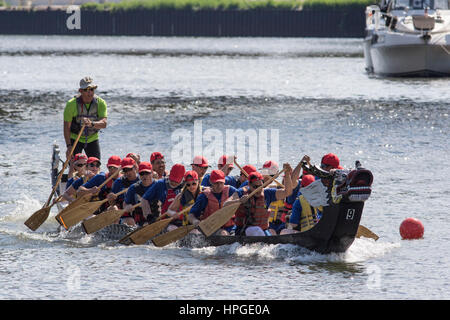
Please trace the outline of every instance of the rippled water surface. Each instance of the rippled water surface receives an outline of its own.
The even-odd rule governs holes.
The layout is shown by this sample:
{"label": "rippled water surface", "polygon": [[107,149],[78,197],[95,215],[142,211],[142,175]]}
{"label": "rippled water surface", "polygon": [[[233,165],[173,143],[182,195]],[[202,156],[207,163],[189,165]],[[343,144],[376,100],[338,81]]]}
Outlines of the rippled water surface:
{"label": "rippled water surface", "polygon": [[[448,212],[450,208],[449,157],[450,79],[395,79],[371,77],[364,73],[361,39],[188,38],[0,36],[0,275],[1,299],[256,299],[450,299]],[[345,167],[352,167],[356,159],[374,173],[373,193],[365,205],[361,223],[379,235],[380,240],[357,239],[346,253],[323,255],[292,245],[263,245],[186,248],[173,245],[162,249],[149,245],[127,247],[75,232],[57,232],[56,212],[34,233],[22,223],[46,201],[51,189],[49,173],[53,141],[63,146],[62,117],[65,102],[75,94],[79,80],[88,73],[99,84],[98,94],[108,102],[108,128],[100,132],[103,159],[113,154],[124,156],[129,152],[138,152],[146,161],[154,150],[166,153],[169,166],[174,145],[173,136],[177,129],[193,132],[195,124],[201,124],[203,132],[217,130],[225,136],[226,129],[271,130],[279,133],[279,162],[289,162],[294,167],[305,153],[316,162],[327,152],[337,153]],[[401,222],[409,215],[420,219],[425,227],[424,239],[412,241],[401,240],[398,229]],[[266,159],[257,159],[254,165],[261,166]],[[209,159],[215,167],[217,159]]]}

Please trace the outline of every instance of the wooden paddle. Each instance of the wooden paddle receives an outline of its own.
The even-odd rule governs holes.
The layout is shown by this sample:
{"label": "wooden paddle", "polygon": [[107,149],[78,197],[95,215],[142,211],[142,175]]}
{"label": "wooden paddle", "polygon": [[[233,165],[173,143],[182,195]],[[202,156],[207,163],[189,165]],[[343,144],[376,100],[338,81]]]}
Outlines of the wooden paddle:
{"label": "wooden paddle", "polygon": [[45,222],[49,215],[51,206],[49,204],[61,180],[63,174],[71,158],[77,144],[82,134],[86,124],[83,124],[79,133],[73,145],[69,155],[63,165],[62,169],[58,175],[57,180],[47,201],[44,205],[43,208],[37,211],[24,222],[25,225],[33,231],[37,230],[41,225]]}
{"label": "wooden paddle", "polygon": [[[90,234],[99,230],[103,229],[103,228],[112,224],[120,218],[125,212],[129,211],[124,209],[117,210],[111,209],[113,210],[106,210],[90,219],[86,220],[82,223],[84,229],[87,234]],[[142,204],[139,202],[131,207],[130,212]]]}
{"label": "wooden paddle", "polygon": [[356,236],[357,238],[364,237],[374,239],[375,241],[379,239],[379,236],[374,233],[370,230],[364,226],[363,225],[359,225]]}
{"label": "wooden paddle", "polygon": [[[120,170],[117,170],[114,174],[110,175],[99,187],[98,185],[98,190],[97,192],[93,194],[89,193],[85,194],[74,201],[72,202],[59,213],[55,218],[66,230],[69,228],[65,223],[66,221],[70,220],[69,216],[75,212],[78,212],[73,210],[77,208],[77,207],[88,202],[101,191],[101,188],[105,185],[112,179],[119,174]],[[81,221],[80,219],[78,222]]]}
{"label": "wooden paddle", "polygon": [[170,222],[176,218],[180,215],[191,209],[192,205],[177,213],[177,215],[168,219],[161,219],[169,214],[165,213],[158,218],[156,222],[140,228],[132,232],[120,240],[119,239],[119,243],[123,244],[127,244],[127,245],[132,243],[140,245],[145,243],[152,238],[164,230]]}
{"label": "wooden paddle", "polygon": [[[248,174],[236,161],[236,160],[235,158],[234,162],[240,171],[248,178],[249,175]],[[282,184],[276,180],[274,180],[276,184],[280,187],[284,188],[284,185]]]}
{"label": "wooden paddle", "polygon": [[[65,228],[68,229],[83,220],[89,217],[105,203],[110,200],[106,198],[106,199],[98,201],[91,202],[87,202],[76,207],[69,211],[67,211],[65,215],[60,217],[60,220]],[[128,188],[127,187],[114,195],[118,196],[127,192]]]}
{"label": "wooden paddle", "polygon": [[162,247],[174,242],[175,242],[183,238],[188,234],[194,229],[197,227],[194,225],[186,225],[184,226],[178,227],[178,228],[169,232],[167,232],[152,239],[153,244],[157,247]]}
{"label": "wooden paddle", "polygon": [[[231,219],[241,204],[240,202],[233,204],[224,207],[218,210],[207,218],[199,223],[198,226],[201,232],[207,237],[208,237],[214,233],[219,229],[230,219]],[[249,198],[250,198],[264,188],[274,181],[279,175],[285,171],[285,169],[283,169],[262,185],[249,194]]]}

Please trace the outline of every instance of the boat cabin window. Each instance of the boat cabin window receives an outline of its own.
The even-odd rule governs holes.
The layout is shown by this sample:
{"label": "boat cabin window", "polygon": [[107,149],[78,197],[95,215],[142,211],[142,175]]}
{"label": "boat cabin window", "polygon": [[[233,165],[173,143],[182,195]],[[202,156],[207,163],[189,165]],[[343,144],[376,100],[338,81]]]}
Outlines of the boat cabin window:
{"label": "boat cabin window", "polygon": [[426,9],[424,8],[435,9],[448,10],[450,5],[450,0],[393,0],[394,2],[392,6],[392,10],[405,10],[407,6],[410,9]]}

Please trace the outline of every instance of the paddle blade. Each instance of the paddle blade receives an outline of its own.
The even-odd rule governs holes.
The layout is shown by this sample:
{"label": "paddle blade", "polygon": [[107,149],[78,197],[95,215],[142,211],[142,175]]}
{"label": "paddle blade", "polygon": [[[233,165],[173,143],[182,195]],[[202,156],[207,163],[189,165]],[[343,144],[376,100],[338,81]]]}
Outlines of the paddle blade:
{"label": "paddle blade", "polygon": [[228,222],[233,216],[240,205],[240,203],[236,203],[231,205],[224,207],[218,210],[206,219],[201,221],[198,226],[202,233],[207,237],[211,235]]}
{"label": "paddle blade", "polygon": [[363,225],[359,225],[356,236],[357,238],[364,237],[374,239],[375,241],[379,239],[379,236],[374,233],[370,230],[364,226]]}
{"label": "paddle blade", "polygon": [[197,226],[192,225],[188,225],[186,226],[182,226],[172,231],[163,234],[158,236],[153,239],[152,240],[153,244],[158,247],[162,247],[174,242],[175,242],[183,238]]}
{"label": "paddle blade", "polygon": [[127,244],[127,245],[132,243],[137,244],[144,244],[153,237],[163,231],[172,220],[173,219],[163,219],[146,226],[138,229],[134,231],[120,240],[119,243],[123,244]]}
{"label": "paddle blade", "polygon": [[112,224],[116,221],[123,215],[125,211],[123,209],[121,210],[107,210],[95,216],[94,217],[84,221],[82,224],[86,233],[90,234],[99,230],[103,229],[103,228]]}
{"label": "paddle blade", "polygon": [[70,228],[65,225],[64,225],[68,215],[72,214],[71,211],[81,205],[89,202],[92,196],[89,194],[76,199],[76,200],[68,204],[59,214],[55,216],[55,218],[61,225],[67,229]]}
{"label": "paddle blade", "polygon": [[42,208],[34,213],[33,214],[33,215],[28,218],[24,223],[27,227],[33,231],[37,230],[46,220],[48,217],[50,212],[51,206],[47,206],[47,207]]}

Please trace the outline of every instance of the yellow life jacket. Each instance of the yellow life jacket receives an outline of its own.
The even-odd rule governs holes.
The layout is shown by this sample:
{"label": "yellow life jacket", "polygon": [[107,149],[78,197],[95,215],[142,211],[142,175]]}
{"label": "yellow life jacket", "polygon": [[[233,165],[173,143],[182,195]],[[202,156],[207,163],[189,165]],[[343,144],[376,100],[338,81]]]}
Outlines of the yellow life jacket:
{"label": "yellow life jacket", "polygon": [[301,215],[300,218],[300,224],[299,222],[301,232],[306,231],[310,229],[315,225],[316,221],[317,214],[318,208],[316,208],[312,207],[304,197],[305,196],[301,195],[298,198],[300,202],[302,209]]}
{"label": "yellow life jacket", "polygon": [[283,199],[279,199],[281,200],[274,201],[270,203],[269,208],[270,215],[269,220],[269,222],[274,222],[278,219],[281,220],[281,215],[284,211],[286,214],[287,210],[285,207],[284,201]]}

